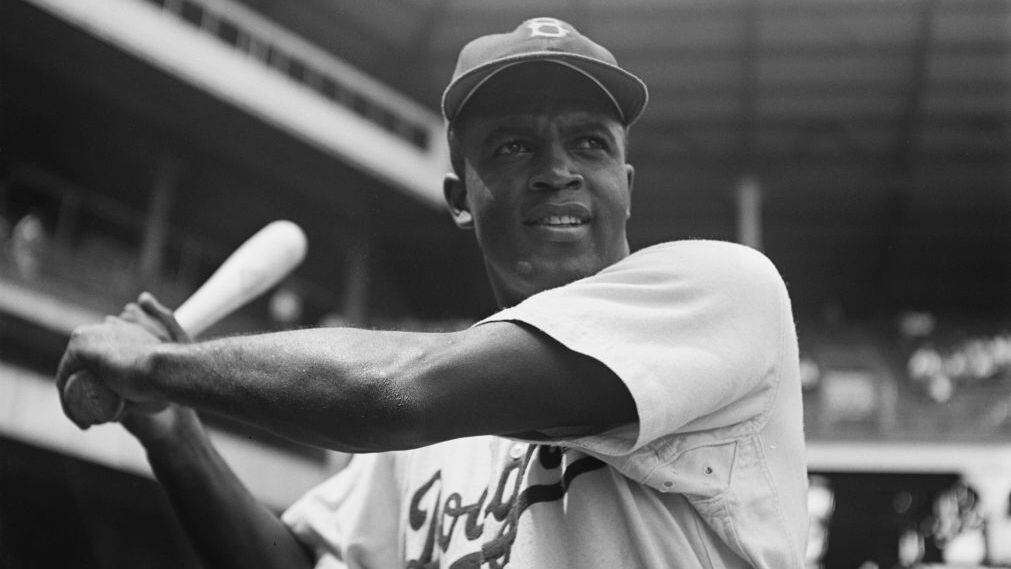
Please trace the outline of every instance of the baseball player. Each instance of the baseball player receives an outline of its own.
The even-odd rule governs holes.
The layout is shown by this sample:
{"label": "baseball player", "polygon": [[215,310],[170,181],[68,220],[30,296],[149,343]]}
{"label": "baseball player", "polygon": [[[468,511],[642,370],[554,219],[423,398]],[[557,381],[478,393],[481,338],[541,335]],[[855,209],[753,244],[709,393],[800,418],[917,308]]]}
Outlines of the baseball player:
{"label": "baseball player", "polygon": [[[628,163],[628,130],[648,101],[643,81],[620,67],[610,52],[557,18],[535,18],[506,33],[480,37],[464,47],[442,102],[454,166],[443,187],[452,221],[476,236],[500,311],[462,332],[427,334],[324,328],[189,343],[169,311],[147,295],[117,318],[74,332],[57,379],[86,368],[132,404],[123,423],[145,446],[152,466],[199,550],[213,566],[519,568],[600,567],[801,569],[807,530],[804,448],[796,334],[786,287],[772,263],[752,248],[698,239],[666,243],[630,253],[626,237],[635,169]],[[294,503],[279,519],[255,501],[213,450],[192,408],[222,413],[306,443],[357,454],[348,467]]]}

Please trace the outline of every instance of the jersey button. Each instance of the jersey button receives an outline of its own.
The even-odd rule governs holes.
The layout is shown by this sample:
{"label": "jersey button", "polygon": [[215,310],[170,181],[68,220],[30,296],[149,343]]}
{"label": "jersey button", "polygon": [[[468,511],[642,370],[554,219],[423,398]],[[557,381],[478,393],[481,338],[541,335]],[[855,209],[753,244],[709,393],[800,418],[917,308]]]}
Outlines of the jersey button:
{"label": "jersey button", "polygon": [[524,455],[525,451],[523,444],[517,443],[512,446],[509,452],[510,456],[514,459],[519,459]]}

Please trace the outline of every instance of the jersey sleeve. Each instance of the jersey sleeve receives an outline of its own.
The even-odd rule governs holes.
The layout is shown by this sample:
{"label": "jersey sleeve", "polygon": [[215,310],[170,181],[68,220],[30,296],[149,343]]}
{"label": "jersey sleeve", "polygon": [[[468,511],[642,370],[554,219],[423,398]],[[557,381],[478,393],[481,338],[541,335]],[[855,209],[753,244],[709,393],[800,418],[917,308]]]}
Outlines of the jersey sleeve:
{"label": "jersey sleeve", "polygon": [[375,569],[400,566],[399,548],[400,522],[399,485],[394,453],[356,455],[346,468],[309,491],[282,514],[281,518],[300,542],[309,548],[316,557],[316,569]]}
{"label": "jersey sleeve", "polygon": [[770,261],[757,251],[735,244],[710,241],[680,241],[646,248],[590,277],[533,296],[480,322],[513,321],[532,326],[574,351],[595,358],[613,371],[629,390],[638,411],[638,424],[624,426],[603,434],[569,441],[574,445],[602,455],[626,455],[667,435],[718,429],[761,419],[771,405],[776,374],[774,369],[780,359],[789,300],[781,277]]}

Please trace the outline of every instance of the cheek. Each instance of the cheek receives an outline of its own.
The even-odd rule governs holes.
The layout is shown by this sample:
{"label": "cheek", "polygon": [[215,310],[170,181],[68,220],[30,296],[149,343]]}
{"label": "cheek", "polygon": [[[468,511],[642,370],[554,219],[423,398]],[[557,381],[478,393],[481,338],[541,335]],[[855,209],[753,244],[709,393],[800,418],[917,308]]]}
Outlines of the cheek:
{"label": "cheek", "polygon": [[620,214],[621,219],[627,219],[629,215],[631,203],[631,193],[628,184],[627,178],[616,174],[609,170],[606,175],[601,177],[602,185],[601,183],[602,190],[600,198],[612,212]]}
{"label": "cheek", "polygon": [[475,235],[482,250],[493,251],[502,247],[503,237],[506,233],[506,223],[504,219],[504,204],[479,179],[468,179],[468,204],[473,218]]}
{"label": "cheek", "polygon": [[515,214],[516,206],[511,198],[515,193],[508,184],[509,178],[503,180],[501,176],[489,175],[479,176],[472,170],[468,172],[467,181],[469,192],[469,204],[476,223],[480,225],[491,226],[502,226],[512,222]]}

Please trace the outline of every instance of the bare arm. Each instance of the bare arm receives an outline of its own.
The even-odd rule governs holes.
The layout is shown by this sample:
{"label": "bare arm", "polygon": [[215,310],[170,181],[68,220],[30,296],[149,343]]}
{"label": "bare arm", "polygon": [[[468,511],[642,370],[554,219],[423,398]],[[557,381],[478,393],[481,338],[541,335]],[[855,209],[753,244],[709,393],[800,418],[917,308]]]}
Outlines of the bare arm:
{"label": "bare arm", "polygon": [[197,344],[153,344],[141,341],[126,323],[113,321],[80,330],[74,335],[59,373],[64,375],[85,366],[128,399],[136,401],[168,400],[225,414],[264,427],[304,443],[355,452],[411,448],[453,438],[479,434],[502,434],[572,426],[587,434],[635,420],[635,408],[629,393],[619,379],[600,362],[573,352],[535,330],[508,322],[492,323],[450,334],[428,334],[339,329],[316,329],[223,339]]}
{"label": "bare arm", "polygon": [[[172,404],[158,411],[132,405],[121,423],[144,447],[153,472],[164,489],[177,516],[198,553],[209,567],[311,567],[310,558],[285,525],[249,492],[212,445],[197,415],[192,409]],[[169,311],[149,296],[142,295],[140,303],[128,305],[120,317],[140,326],[160,339],[187,342],[187,337]]]}
{"label": "bare arm", "polygon": [[129,415],[123,423],[144,445],[152,470],[165,491],[192,544],[208,567],[236,568],[261,567],[293,568],[313,566],[309,556],[284,523],[255,498],[235,475],[213,446],[193,410],[173,405],[159,413],[159,419],[171,424],[160,433],[144,433],[144,427],[137,424],[141,419]]}

